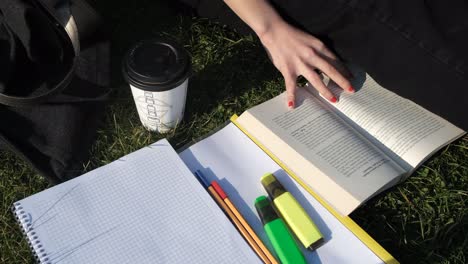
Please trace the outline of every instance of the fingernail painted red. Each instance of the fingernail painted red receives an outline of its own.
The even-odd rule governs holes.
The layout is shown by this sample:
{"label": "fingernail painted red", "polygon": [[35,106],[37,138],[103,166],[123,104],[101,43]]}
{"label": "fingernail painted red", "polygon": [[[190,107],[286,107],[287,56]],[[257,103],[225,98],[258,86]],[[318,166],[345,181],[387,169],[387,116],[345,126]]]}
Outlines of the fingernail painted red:
{"label": "fingernail painted red", "polygon": [[288,107],[293,107],[294,105],[293,101],[289,101],[288,103]]}
{"label": "fingernail painted red", "polygon": [[355,90],[351,85],[348,89],[348,91],[353,92],[355,92]]}
{"label": "fingernail painted red", "polygon": [[329,100],[333,103],[336,103],[337,102],[337,98],[335,97],[333,97]]}

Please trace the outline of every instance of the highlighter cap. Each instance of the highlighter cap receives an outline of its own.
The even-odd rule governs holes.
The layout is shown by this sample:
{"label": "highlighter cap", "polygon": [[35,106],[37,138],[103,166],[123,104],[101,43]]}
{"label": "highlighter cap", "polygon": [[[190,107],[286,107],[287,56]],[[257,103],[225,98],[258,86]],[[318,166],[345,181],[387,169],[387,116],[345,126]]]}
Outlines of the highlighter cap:
{"label": "highlighter cap", "polygon": [[275,211],[267,197],[263,195],[258,197],[255,201],[255,206],[258,214],[261,220],[263,225],[265,225],[270,222],[274,220],[279,218],[279,217]]}
{"label": "highlighter cap", "polygon": [[286,192],[285,188],[283,186],[272,173],[267,173],[269,174],[265,174],[261,179],[261,182],[271,199],[273,200],[280,196],[281,195]]}

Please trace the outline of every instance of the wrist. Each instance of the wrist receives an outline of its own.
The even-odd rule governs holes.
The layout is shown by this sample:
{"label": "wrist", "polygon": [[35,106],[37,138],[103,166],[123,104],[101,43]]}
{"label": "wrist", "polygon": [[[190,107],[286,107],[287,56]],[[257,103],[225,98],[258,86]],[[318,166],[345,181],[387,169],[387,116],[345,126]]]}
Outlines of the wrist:
{"label": "wrist", "polygon": [[281,35],[281,33],[277,33],[288,24],[285,21],[280,18],[279,20],[273,21],[265,27],[260,31],[255,31],[261,42],[265,47],[268,47],[275,42],[275,36]]}
{"label": "wrist", "polygon": [[285,22],[279,15],[275,13],[274,15],[264,16],[266,19],[252,26],[253,30],[260,39],[262,41],[268,39],[271,35],[271,34],[274,30],[275,29],[282,26]]}
{"label": "wrist", "polygon": [[276,27],[280,24],[284,24],[285,23],[281,17],[276,11],[270,4],[268,0],[224,0],[225,3],[253,30],[260,39],[267,35]]}

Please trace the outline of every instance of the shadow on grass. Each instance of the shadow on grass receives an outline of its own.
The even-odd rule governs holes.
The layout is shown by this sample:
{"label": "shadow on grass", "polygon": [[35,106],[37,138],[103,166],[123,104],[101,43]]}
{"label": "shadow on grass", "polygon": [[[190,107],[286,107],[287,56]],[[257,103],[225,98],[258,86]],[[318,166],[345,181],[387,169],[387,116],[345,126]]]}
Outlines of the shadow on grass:
{"label": "shadow on grass", "polygon": [[[225,59],[222,63],[214,65],[209,65],[199,72],[196,72],[190,82],[187,105],[188,122],[190,122],[190,117],[195,113],[199,113],[210,112],[213,108],[227,100],[245,93],[252,88],[262,87],[265,82],[273,79],[276,75],[273,68],[269,64],[263,56],[256,55],[264,53],[264,51],[258,48],[254,48],[246,46],[239,49],[243,53],[237,53],[230,57]],[[233,106],[233,111],[241,111],[246,110],[241,106]]]}

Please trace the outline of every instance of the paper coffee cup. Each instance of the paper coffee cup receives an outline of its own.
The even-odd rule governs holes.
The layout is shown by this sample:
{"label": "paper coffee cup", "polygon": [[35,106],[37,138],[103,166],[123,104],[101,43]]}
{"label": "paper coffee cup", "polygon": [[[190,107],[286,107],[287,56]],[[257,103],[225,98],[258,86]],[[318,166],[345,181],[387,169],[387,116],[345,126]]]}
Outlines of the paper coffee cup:
{"label": "paper coffee cup", "polygon": [[167,132],[176,126],[183,118],[185,107],[188,81],[191,71],[191,66],[190,59],[186,51],[179,45],[173,41],[160,39],[142,41],[129,50],[124,59],[123,66],[123,74],[130,86],[139,116],[142,123],[148,130],[162,133]]}

